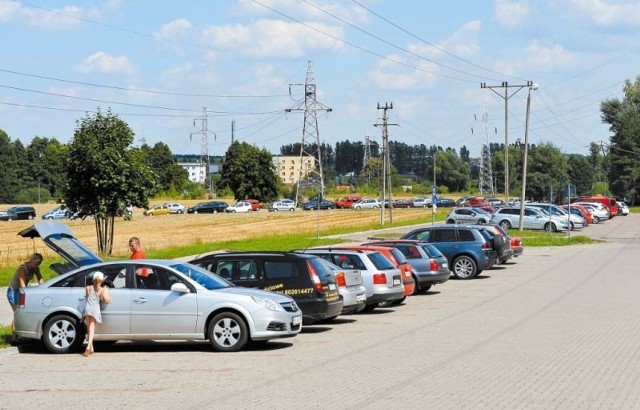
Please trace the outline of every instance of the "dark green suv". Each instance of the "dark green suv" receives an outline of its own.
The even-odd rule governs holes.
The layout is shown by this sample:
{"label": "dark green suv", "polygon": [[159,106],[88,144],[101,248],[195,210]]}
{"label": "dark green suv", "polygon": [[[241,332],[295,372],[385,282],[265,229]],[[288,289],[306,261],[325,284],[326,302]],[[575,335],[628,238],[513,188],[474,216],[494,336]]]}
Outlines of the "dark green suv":
{"label": "dark green suv", "polygon": [[452,225],[435,225],[416,229],[404,235],[401,239],[412,239],[432,243],[448,260],[449,268],[458,279],[471,279],[484,270],[490,268],[498,262],[498,254],[493,242],[494,235],[481,227],[476,227]]}

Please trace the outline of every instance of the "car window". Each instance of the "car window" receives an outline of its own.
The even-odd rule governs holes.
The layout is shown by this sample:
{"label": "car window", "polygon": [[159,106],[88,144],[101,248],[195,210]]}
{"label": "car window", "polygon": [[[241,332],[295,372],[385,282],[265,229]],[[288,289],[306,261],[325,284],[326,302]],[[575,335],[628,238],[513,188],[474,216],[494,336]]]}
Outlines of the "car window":
{"label": "car window", "polygon": [[372,252],[367,255],[368,259],[372,262],[377,269],[386,270],[393,269],[394,267],[391,261],[379,252]]}
{"label": "car window", "polygon": [[414,246],[396,245],[396,248],[401,252],[402,252],[406,259],[420,259],[421,255],[417,248]]}
{"label": "car window", "polygon": [[397,263],[399,264],[403,264],[407,263],[407,259],[402,252],[400,252],[397,248],[393,247],[394,248],[390,248],[390,252],[396,260]]}
{"label": "car window", "polygon": [[438,230],[434,230],[433,233],[432,239],[430,242],[438,243],[439,242],[456,242],[456,237],[455,230],[451,229],[440,229]]}
{"label": "car window", "polygon": [[431,232],[432,231],[426,230],[425,231],[421,231],[417,232],[412,235],[408,236],[408,238],[413,239],[415,239],[426,242],[432,242],[431,237],[432,237]]}
{"label": "car window", "polygon": [[316,273],[320,278],[322,283],[326,283],[327,279],[332,277],[333,273],[327,262],[318,257],[316,258],[312,258],[307,261],[313,266]]}
{"label": "car window", "polygon": [[209,290],[213,290],[226,288],[235,286],[232,283],[198,266],[186,263],[179,263],[170,266]]}
{"label": "car window", "polygon": [[429,244],[420,245],[430,258],[436,257],[441,257],[442,253],[433,245]]}
{"label": "car window", "polygon": [[93,274],[98,270],[105,275],[105,283],[111,287],[119,289],[127,287],[127,266],[123,264],[116,264],[112,265],[106,265],[96,269],[95,267],[83,270],[52,285],[51,287],[75,287],[80,288],[91,285],[92,283]]}
{"label": "car window", "polygon": [[265,261],[264,265],[265,277],[268,279],[274,279],[289,278],[298,277],[299,274],[296,263],[291,261]]}
{"label": "car window", "polygon": [[459,237],[461,242],[475,242],[475,238],[472,231],[467,229],[463,229],[459,230]]}

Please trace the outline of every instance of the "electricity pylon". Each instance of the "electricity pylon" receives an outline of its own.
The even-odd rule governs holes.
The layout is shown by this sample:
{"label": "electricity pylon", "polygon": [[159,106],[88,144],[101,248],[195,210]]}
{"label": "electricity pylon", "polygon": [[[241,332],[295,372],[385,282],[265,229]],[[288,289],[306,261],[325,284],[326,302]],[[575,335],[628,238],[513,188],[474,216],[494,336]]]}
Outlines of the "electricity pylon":
{"label": "electricity pylon", "polygon": [[[317,112],[322,111],[331,112],[332,109],[318,102],[316,98],[316,85],[314,81],[314,77],[312,61],[308,61],[308,67],[307,74],[304,86],[304,99],[296,106],[285,110],[286,112],[299,111],[304,111],[304,121],[300,154],[298,177],[296,185],[296,205],[300,202],[301,195],[300,190],[301,185],[307,185],[312,184],[318,187],[321,198],[324,198],[324,186],[320,138],[318,129]],[[305,167],[305,163],[310,158],[314,158],[316,162],[315,166],[310,168]],[[290,95],[291,93],[291,86],[300,84],[294,84],[290,85]]]}

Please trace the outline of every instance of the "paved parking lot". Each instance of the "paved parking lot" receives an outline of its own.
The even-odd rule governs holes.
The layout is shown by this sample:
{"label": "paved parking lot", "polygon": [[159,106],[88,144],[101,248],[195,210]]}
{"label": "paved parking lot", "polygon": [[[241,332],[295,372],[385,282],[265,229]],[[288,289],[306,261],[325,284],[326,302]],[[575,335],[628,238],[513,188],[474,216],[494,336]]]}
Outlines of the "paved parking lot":
{"label": "paved parking lot", "polygon": [[0,408],[45,407],[82,408],[96,406],[168,409],[173,408],[341,408],[346,409],[377,408],[503,408],[636,408],[640,407],[640,349],[636,346],[640,335],[640,267],[640,215],[631,215],[586,228],[585,233],[608,241],[597,245],[544,248],[525,247],[525,254],[512,263],[484,272],[479,278],[469,281],[452,280],[423,295],[408,298],[404,305],[393,309],[379,309],[370,314],[341,317],[329,325],[308,326],[297,338],[270,343],[257,349],[231,354],[212,353],[207,344],[119,343],[88,358],[77,355],[54,356],[37,349],[0,354]]}

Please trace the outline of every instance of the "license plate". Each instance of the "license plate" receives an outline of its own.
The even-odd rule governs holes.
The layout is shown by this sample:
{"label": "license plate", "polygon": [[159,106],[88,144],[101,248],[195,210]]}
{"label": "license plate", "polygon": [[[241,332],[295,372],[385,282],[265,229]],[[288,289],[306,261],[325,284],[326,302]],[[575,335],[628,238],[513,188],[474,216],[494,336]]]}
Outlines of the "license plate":
{"label": "license plate", "polygon": [[356,301],[358,302],[362,302],[366,301],[366,296],[365,294],[361,294],[356,296]]}
{"label": "license plate", "polygon": [[393,285],[396,286],[401,285],[401,281],[402,280],[395,278],[393,280]]}
{"label": "license plate", "polygon": [[336,285],[334,284],[329,284],[328,286],[329,290],[333,291],[336,290]]}
{"label": "license plate", "polygon": [[302,321],[302,317],[300,316],[295,316],[292,321],[292,326],[298,326],[300,325]]}
{"label": "license plate", "polygon": [[448,263],[444,262],[446,263],[444,263],[441,265],[445,268],[448,268]]}

